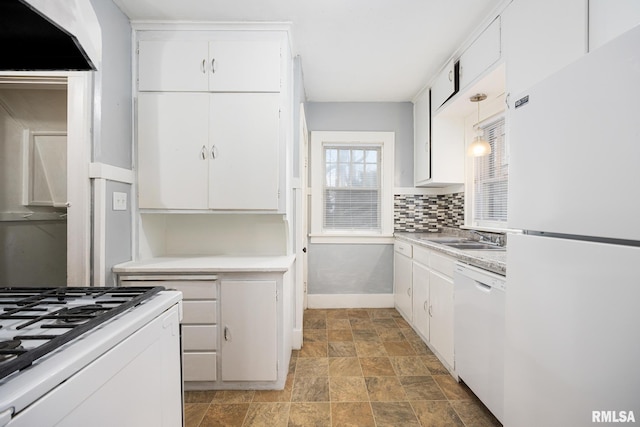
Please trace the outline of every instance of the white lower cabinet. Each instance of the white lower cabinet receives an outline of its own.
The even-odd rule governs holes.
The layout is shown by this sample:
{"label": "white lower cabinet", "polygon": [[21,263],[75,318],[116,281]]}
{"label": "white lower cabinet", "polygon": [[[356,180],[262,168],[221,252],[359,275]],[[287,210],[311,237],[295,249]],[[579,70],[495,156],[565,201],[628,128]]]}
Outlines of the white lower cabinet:
{"label": "white lower cabinet", "polygon": [[221,282],[221,327],[223,328],[221,346],[223,365],[222,363],[222,381],[275,381],[277,377],[277,322],[276,281],[243,281],[229,280]]}
{"label": "white lower cabinet", "polygon": [[396,308],[403,314],[408,321],[412,321],[412,268],[411,253],[412,245],[396,241],[394,253],[394,299]]}
{"label": "white lower cabinet", "polygon": [[[432,250],[419,246],[413,246],[404,242],[396,241],[396,246],[401,245],[410,246],[409,250],[405,249],[405,253],[410,253],[411,257],[395,252],[396,270],[398,265],[403,269],[405,260],[408,260],[410,273],[409,282],[394,283],[395,289],[400,285],[402,289],[411,289],[411,317],[407,315],[406,310],[402,308],[406,305],[404,293],[400,292],[395,294],[395,305],[436,354],[452,370],[454,366],[454,316],[454,302],[453,273],[455,259]],[[394,279],[403,279],[403,272],[394,271]]]}

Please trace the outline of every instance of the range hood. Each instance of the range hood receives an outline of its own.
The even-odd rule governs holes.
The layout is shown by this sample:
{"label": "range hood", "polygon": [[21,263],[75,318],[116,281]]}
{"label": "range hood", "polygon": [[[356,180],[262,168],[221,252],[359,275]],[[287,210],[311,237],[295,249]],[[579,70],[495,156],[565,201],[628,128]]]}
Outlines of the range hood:
{"label": "range hood", "polygon": [[87,71],[96,69],[95,65],[75,35],[43,14],[25,1],[19,0],[0,0],[0,45],[5,47],[0,56],[0,70],[25,71],[41,71],[72,70]]}

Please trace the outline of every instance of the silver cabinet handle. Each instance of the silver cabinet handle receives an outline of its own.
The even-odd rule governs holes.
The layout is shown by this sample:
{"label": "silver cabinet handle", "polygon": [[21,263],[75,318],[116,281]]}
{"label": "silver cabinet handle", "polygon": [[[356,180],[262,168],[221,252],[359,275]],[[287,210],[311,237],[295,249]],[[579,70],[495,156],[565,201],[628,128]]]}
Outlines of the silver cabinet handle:
{"label": "silver cabinet handle", "polygon": [[449,81],[453,81],[453,70],[450,70],[448,75]]}
{"label": "silver cabinet handle", "polygon": [[426,141],[424,145],[425,152],[428,153],[430,152],[429,147],[429,141]]}
{"label": "silver cabinet handle", "polygon": [[432,305],[429,305],[428,313],[431,318],[432,316]]}
{"label": "silver cabinet handle", "polygon": [[408,288],[407,290],[407,294],[410,298],[411,297],[412,289],[413,288]]}
{"label": "silver cabinet handle", "polygon": [[425,300],[423,306],[423,310],[426,312],[428,312],[427,303],[429,301]]}
{"label": "silver cabinet handle", "polygon": [[202,59],[201,70],[204,75],[206,72],[206,59]]}
{"label": "silver cabinet handle", "polygon": [[217,157],[217,149],[215,145],[213,145],[211,149],[211,155],[212,159],[216,159]]}
{"label": "silver cabinet handle", "polygon": [[211,61],[211,70],[212,74],[215,73],[215,59],[214,57]]}
{"label": "silver cabinet handle", "polygon": [[228,326],[225,326],[223,336],[224,336],[224,340],[228,342],[229,341],[231,341],[231,335]]}
{"label": "silver cabinet handle", "polygon": [[509,102],[510,97],[510,93],[507,93],[505,97],[505,102],[507,109],[510,109]]}
{"label": "silver cabinet handle", "polygon": [[203,145],[200,155],[202,160],[206,160],[208,154],[206,146]]}

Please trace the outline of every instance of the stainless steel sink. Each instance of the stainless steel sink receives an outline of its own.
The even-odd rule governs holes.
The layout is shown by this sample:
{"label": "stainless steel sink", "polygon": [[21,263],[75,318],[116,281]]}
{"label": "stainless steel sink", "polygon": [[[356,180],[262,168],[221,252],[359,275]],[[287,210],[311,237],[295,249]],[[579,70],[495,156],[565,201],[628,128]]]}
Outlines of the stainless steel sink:
{"label": "stainless steel sink", "polygon": [[466,241],[468,242],[448,243],[442,243],[443,245],[454,248],[458,249],[467,250],[506,250],[506,248],[501,246],[494,245],[472,241]]}
{"label": "stainless steel sink", "polygon": [[470,240],[466,238],[456,237],[431,237],[425,236],[423,237],[419,237],[420,240],[430,241],[436,243],[446,244],[451,243],[458,243],[467,242]]}

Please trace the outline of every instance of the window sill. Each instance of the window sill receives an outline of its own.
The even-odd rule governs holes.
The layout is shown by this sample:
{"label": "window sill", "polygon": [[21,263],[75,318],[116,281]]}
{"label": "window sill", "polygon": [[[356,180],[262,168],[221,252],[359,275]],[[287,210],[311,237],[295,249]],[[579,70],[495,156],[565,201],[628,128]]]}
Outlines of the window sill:
{"label": "window sill", "polygon": [[393,235],[382,235],[378,234],[374,235],[354,235],[336,234],[338,235],[330,234],[310,234],[309,237],[312,244],[394,244],[394,239]]}

